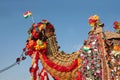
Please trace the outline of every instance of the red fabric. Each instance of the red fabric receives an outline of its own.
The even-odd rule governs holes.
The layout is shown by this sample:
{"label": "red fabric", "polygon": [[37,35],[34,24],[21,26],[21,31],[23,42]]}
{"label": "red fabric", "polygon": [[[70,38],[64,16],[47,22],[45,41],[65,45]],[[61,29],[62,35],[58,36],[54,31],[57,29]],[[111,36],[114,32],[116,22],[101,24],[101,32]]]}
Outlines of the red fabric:
{"label": "red fabric", "polygon": [[35,51],[37,52],[34,52],[34,57],[32,58],[33,60],[32,66],[30,67],[30,71],[31,75],[33,78],[33,80],[37,80],[37,75],[38,77],[37,73],[39,69],[38,64],[39,56],[39,52]]}
{"label": "red fabric", "polygon": [[74,69],[78,66],[78,60],[77,59],[74,61],[73,62],[70,66],[64,67],[66,66],[61,66],[52,62],[47,58],[46,54],[42,54],[44,60],[47,64],[47,65],[51,66],[50,67],[62,72],[68,72]]}

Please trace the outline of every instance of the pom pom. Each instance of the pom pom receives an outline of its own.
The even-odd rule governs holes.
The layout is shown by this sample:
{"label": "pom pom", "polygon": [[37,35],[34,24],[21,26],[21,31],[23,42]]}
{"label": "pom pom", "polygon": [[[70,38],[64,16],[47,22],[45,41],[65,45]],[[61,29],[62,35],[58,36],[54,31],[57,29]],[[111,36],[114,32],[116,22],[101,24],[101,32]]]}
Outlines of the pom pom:
{"label": "pom pom", "polygon": [[94,27],[96,23],[97,25],[99,21],[99,16],[95,15],[94,16],[90,16],[88,20],[89,20],[89,22],[90,26]]}

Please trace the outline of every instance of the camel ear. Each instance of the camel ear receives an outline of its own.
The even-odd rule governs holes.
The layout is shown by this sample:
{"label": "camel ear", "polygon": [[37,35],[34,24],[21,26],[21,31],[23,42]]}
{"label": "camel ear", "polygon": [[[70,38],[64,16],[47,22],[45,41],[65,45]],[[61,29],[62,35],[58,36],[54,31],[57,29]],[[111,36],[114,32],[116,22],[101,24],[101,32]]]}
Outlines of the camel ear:
{"label": "camel ear", "polygon": [[49,30],[51,32],[55,32],[54,26],[50,23],[48,22],[46,25],[46,30]]}
{"label": "camel ear", "polygon": [[100,27],[104,27],[104,23],[100,23],[99,25]]}

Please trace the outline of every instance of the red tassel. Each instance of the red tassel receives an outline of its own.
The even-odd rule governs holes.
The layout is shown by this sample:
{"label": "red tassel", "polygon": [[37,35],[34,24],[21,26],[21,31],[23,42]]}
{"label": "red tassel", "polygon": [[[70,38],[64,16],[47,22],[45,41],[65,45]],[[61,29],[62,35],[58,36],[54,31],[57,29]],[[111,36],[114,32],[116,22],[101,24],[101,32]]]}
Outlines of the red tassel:
{"label": "red tassel", "polygon": [[45,69],[43,68],[40,73],[39,76],[40,76],[40,80],[49,80],[48,75]]}

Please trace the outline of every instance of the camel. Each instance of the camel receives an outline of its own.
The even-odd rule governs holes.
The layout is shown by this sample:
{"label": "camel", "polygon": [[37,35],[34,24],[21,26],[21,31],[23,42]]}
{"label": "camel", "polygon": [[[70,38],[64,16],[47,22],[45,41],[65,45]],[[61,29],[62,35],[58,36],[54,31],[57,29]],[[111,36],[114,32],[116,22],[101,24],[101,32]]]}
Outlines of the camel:
{"label": "camel", "polygon": [[[42,21],[36,24],[32,24],[32,26],[28,31],[29,36],[26,42],[25,53],[27,55],[31,57],[32,59],[32,64],[30,68],[30,72],[32,77],[32,80],[37,80],[39,76],[37,75],[40,75],[38,71],[39,67],[38,66],[38,61],[40,60],[43,67],[55,80],[108,80],[111,78],[110,75],[110,69],[108,63],[109,62],[111,63],[109,58],[111,57],[106,55],[108,55],[109,51],[111,51],[114,49],[112,48],[107,46],[112,46],[113,44],[108,43],[109,41],[111,42],[117,38],[118,40],[120,37],[118,34],[118,33],[103,32],[103,30],[102,30],[104,25],[102,24],[95,24],[92,28],[88,34],[89,34],[88,40],[85,41],[82,47],[79,51],[67,54],[64,52],[59,50],[59,46],[56,38],[55,29],[53,25],[49,22],[46,20],[42,20]],[[107,34],[116,34],[110,36]],[[117,35],[117,37],[114,36]],[[96,62],[95,60],[96,58]],[[119,66],[118,64],[117,66]],[[48,78],[46,79],[48,80]],[[41,78],[40,80],[42,80]],[[94,55],[95,54],[97,55]],[[107,59],[106,57],[107,56]],[[98,64],[100,65],[97,65]]]}

